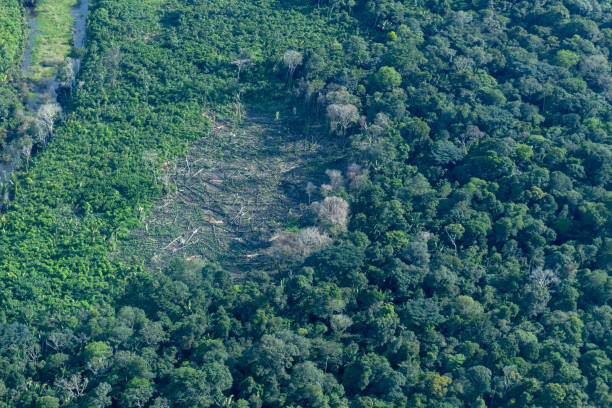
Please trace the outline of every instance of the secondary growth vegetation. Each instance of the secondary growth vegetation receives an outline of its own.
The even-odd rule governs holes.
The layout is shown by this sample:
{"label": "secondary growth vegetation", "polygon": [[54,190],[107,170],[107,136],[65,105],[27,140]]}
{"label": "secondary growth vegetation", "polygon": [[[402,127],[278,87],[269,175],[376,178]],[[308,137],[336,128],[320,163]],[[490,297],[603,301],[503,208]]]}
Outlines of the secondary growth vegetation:
{"label": "secondary growth vegetation", "polygon": [[[23,167],[2,186],[0,225],[0,407],[279,407],[387,408],[394,407],[609,407],[612,403],[612,298],[610,216],[612,105],[612,6],[598,0],[490,1],[94,0],[89,13],[87,47],[78,83],[63,99],[64,119],[42,110],[36,127],[55,136],[28,153]],[[24,41],[22,4],[6,0],[0,7],[0,60],[6,76],[15,75]],[[15,117],[25,97],[0,75],[0,139],[20,126]]]}

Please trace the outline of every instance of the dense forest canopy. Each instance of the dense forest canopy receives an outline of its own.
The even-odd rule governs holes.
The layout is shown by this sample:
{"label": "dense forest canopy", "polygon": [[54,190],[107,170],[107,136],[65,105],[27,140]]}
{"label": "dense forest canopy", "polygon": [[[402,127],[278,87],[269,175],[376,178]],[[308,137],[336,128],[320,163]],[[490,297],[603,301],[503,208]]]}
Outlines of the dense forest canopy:
{"label": "dense forest canopy", "polygon": [[[612,288],[611,267],[612,101],[612,5],[606,0],[494,1],[409,0],[91,0],[86,48],[77,83],[62,99],[64,114],[56,117],[52,138],[35,141],[33,158],[2,185],[0,224],[0,407],[348,407],[352,408],[423,407],[610,407],[612,403]],[[251,255],[262,261],[237,265],[228,252],[213,260],[191,248],[154,264],[139,247],[137,231],[189,186],[189,177],[168,176],[180,166],[190,167],[194,146],[218,160],[238,142],[219,137],[221,127],[237,134],[248,127],[256,113],[300,139],[294,150],[327,146],[297,169],[311,181],[285,188],[302,211]],[[25,39],[23,4],[13,0],[0,3],[0,141],[25,133],[17,113],[29,98],[18,90],[20,55]],[[212,231],[219,234],[229,221],[210,219]],[[181,240],[185,248],[197,231]]]}

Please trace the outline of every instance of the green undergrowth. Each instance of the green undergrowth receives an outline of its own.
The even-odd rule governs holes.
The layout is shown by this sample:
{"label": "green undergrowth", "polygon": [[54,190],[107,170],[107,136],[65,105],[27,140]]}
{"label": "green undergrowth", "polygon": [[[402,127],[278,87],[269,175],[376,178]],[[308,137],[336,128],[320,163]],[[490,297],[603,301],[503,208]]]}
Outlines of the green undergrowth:
{"label": "green undergrowth", "polygon": [[[94,307],[112,298],[122,287],[121,280],[138,265],[122,265],[107,258],[116,249],[116,241],[126,236],[129,230],[138,227],[141,219],[164,193],[164,186],[156,181],[150,158],[153,152],[155,167],[185,152],[190,143],[208,138],[209,114],[232,115],[237,89],[255,103],[262,98],[282,100],[287,91],[285,69],[281,64],[283,51],[310,43],[312,47],[333,43],[342,32],[339,25],[326,25],[324,16],[315,7],[304,6],[296,10],[282,7],[266,8],[238,1],[202,2],[195,8],[176,1],[146,2],[131,0],[100,0],[93,3],[88,20],[88,49],[80,79],[86,84],[76,92],[64,121],[57,126],[53,139],[32,162],[29,171],[19,173],[6,187],[12,203],[0,220],[0,263],[2,304],[7,318],[21,316],[31,309],[57,309],[81,305]],[[253,49],[253,65],[242,74],[240,85],[236,83],[236,69],[231,57],[245,47]],[[247,14],[250,22],[241,22]],[[208,24],[198,23],[204,17]]]}
{"label": "green undergrowth", "polygon": [[7,82],[9,72],[21,58],[21,54],[24,37],[24,27],[23,10],[18,0],[4,0],[0,5],[0,84]]}
{"label": "green undergrowth", "polygon": [[0,146],[4,146],[6,142],[11,136],[19,125],[16,115],[20,108],[20,103],[18,99],[18,93],[14,86],[14,82],[15,78],[19,77],[19,65],[22,59],[23,47],[25,40],[25,23],[23,13],[23,8],[18,0],[7,0],[0,3]]}
{"label": "green undergrowth", "polygon": [[[0,218],[0,391],[0,403],[10,407],[97,407],[366,408],[444,407],[570,408],[610,406],[612,308],[610,179],[612,114],[609,51],[612,40],[609,2],[563,0],[546,2],[456,1],[155,0],[97,0],[89,17],[89,40],[81,77],[49,144],[2,191],[3,204],[10,203]],[[263,237],[286,226],[270,244],[273,269],[256,263],[214,266],[191,251],[201,225],[251,227],[252,219],[280,215]],[[298,175],[283,171],[302,160],[301,145],[336,141],[330,161],[306,157]],[[221,241],[250,236],[223,235],[210,226],[217,255],[226,260],[245,253]],[[251,218],[248,197],[258,196],[260,185],[268,199]],[[146,264],[162,247],[174,250],[151,269]],[[294,197],[307,221],[293,214],[282,195]],[[314,185],[304,187],[305,175],[319,174]],[[279,173],[298,181],[294,192]]]}

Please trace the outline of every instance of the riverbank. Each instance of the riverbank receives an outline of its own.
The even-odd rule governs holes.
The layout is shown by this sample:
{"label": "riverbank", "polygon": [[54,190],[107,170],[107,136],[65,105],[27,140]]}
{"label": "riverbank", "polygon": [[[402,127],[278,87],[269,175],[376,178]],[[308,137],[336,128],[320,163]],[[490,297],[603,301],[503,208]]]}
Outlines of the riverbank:
{"label": "riverbank", "polygon": [[[30,155],[45,145],[52,134],[55,119],[63,114],[59,95],[65,95],[73,85],[80,66],[80,59],[69,58],[72,48],[83,48],[85,43],[86,22],[89,0],[40,0],[35,9],[28,9],[25,15],[28,27],[21,66],[21,75],[17,71],[17,66],[13,67],[15,79],[10,85],[15,91],[15,106],[9,118],[14,122],[11,131],[6,131],[4,137],[0,140],[2,148],[0,152],[0,183],[6,182],[10,174],[23,163],[27,167]],[[2,206],[7,204],[4,198]]]}
{"label": "riverbank", "polygon": [[31,79],[36,80],[52,78],[55,74],[58,67],[65,61],[71,50],[73,41],[73,31],[76,21],[72,11],[79,4],[79,0],[41,0],[35,10],[35,28],[37,32],[32,45],[31,54],[31,63],[28,70],[28,75]]}

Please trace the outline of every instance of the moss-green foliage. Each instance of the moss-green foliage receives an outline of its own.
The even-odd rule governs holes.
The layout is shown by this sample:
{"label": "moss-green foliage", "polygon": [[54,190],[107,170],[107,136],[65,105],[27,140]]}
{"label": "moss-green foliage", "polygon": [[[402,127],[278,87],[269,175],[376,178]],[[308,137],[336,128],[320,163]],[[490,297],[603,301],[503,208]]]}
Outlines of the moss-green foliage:
{"label": "moss-green foliage", "polygon": [[5,0],[0,5],[0,83],[5,83],[8,79],[8,72],[21,58],[24,25],[23,10],[19,0]]}
{"label": "moss-green foliage", "polygon": [[24,40],[24,25],[23,8],[18,0],[7,0],[0,3],[0,146],[4,146],[9,135],[15,129],[18,124],[15,114],[19,108],[20,104],[18,100],[17,93],[11,86],[12,82],[16,76],[22,55]]}
{"label": "moss-green foliage", "polygon": [[[304,13],[281,8],[268,9],[244,2],[217,2],[213,5],[198,4],[195,12],[185,13],[182,5],[174,2],[145,2],[108,0],[96,2],[89,18],[89,51],[80,80],[85,82],[84,88],[78,90],[74,105],[50,143],[36,159],[31,171],[7,187],[13,196],[10,209],[3,215],[1,240],[4,249],[0,257],[7,287],[16,284],[35,298],[41,298],[50,304],[71,304],[73,300],[87,303],[105,292],[106,283],[122,273],[106,259],[118,234],[136,225],[142,212],[161,191],[161,185],[155,182],[151,162],[142,157],[154,151],[157,156],[155,166],[180,153],[190,141],[207,136],[208,119],[203,115],[207,109],[221,110],[232,101],[235,85],[235,66],[231,64],[231,55],[247,45],[253,50],[255,65],[245,86],[254,92],[268,92],[268,84],[284,92],[284,83],[266,83],[267,72],[281,60],[282,50],[322,38],[329,42],[338,31],[338,27],[325,25],[314,8],[306,7]],[[247,15],[253,20],[249,24],[234,26]],[[232,10],[231,20],[223,20],[228,10]],[[208,24],[199,24],[205,12]]]}
{"label": "moss-green foliage", "polygon": [[[208,120],[203,114],[209,108],[224,110],[223,106],[233,100],[235,68],[230,62],[230,53],[239,51],[241,45],[252,45],[259,67],[251,74],[256,78],[249,82],[255,91],[263,89],[266,69],[276,64],[281,50],[297,45],[307,37],[313,42],[323,32],[333,30],[301,13],[280,9],[270,16],[268,10],[240,2],[217,3],[213,6],[198,5],[197,13],[210,13],[210,24],[194,24],[202,16],[186,13],[179,4],[167,2],[163,8],[159,2],[97,1],[90,15],[88,42],[90,46],[81,79],[86,85],[78,90],[74,105],[48,146],[37,156],[30,172],[6,186],[11,196],[11,206],[2,217],[2,249],[0,257],[5,284],[8,304],[18,304],[30,297],[42,300],[35,305],[43,309],[52,305],[69,305],[73,302],[94,303],[99,296],[108,294],[108,284],[126,272],[107,260],[119,233],[136,225],[141,214],[161,192],[161,185],[155,182],[151,161],[142,158],[152,152],[157,153],[156,166],[183,151],[188,142],[207,135]],[[232,35],[237,29],[221,18],[229,9],[252,16],[254,21]],[[7,313],[20,313],[17,306],[8,309]],[[273,22],[272,26],[264,26],[264,21]],[[273,37],[272,30],[283,32]],[[186,18],[189,23],[179,24]]]}
{"label": "moss-green foliage", "polygon": [[[0,397],[7,406],[63,405],[67,406],[240,407],[569,407],[610,405],[612,298],[610,271],[610,162],[611,106],[609,3],[603,2],[357,1],[97,0],[90,15],[88,51],[76,93],[50,144],[7,187],[11,205],[0,217],[0,304],[5,322],[0,327]],[[238,277],[214,266],[179,259],[161,271],[147,271],[137,264],[121,265],[115,246],[164,193],[153,171],[197,139],[213,144],[204,113],[214,111],[229,116],[239,88],[248,102],[290,103],[306,123],[334,122],[328,137],[340,140],[346,160],[337,164],[347,177],[323,189],[350,202],[350,221],[345,230],[336,224],[333,244],[309,256],[303,263],[271,270],[243,270]],[[289,49],[302,53],[302,63],[290,74],[282,56]],[[253,63],[238,76],[234,59],[249,54]]]}

